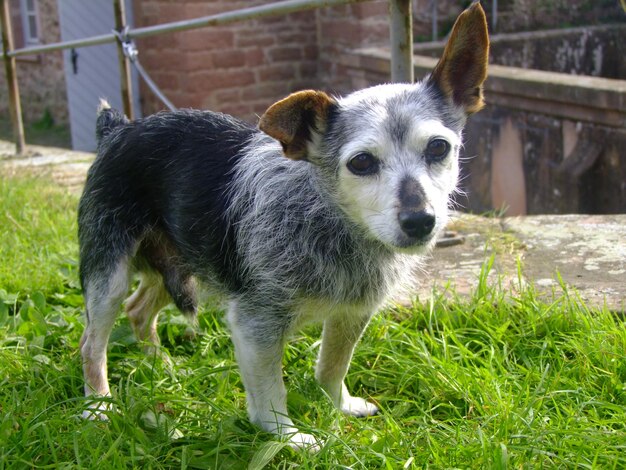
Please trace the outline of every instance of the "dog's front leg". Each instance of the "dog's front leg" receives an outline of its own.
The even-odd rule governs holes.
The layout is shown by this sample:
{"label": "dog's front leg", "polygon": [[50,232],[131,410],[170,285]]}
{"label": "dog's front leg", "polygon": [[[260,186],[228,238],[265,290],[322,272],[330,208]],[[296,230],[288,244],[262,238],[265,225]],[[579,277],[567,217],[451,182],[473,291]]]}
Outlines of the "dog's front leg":
{"label": "dog's front leg", "polygon": [[283,333],[276,328],[267,327],[256,322],[252,324],[247,322],[245,318],[238,318],[238,312],[231,307],[228,316],[231,335],[235,348],[235,352],[246,394],[250,421],[267,431],[286,437],[293,448],[304,448],[315,451],[320,447],[314,436],[299,432],[288,415],[286,403],[286,391],[282,376],[282,359],[284,344]]}
{"label": "dog's front leg", "polygon": [[348,370],[354,348],[370,319],[370,315],[353,318],[338,314],[325,320],[322,335],[322,342],[316,369],[316,378],[322,387],[332,399],[336,407],[346,414],[360,417],[372,415],[378,413],[378,408],[374,405],[361,398],[351,396],[344,382],[344,378]]}

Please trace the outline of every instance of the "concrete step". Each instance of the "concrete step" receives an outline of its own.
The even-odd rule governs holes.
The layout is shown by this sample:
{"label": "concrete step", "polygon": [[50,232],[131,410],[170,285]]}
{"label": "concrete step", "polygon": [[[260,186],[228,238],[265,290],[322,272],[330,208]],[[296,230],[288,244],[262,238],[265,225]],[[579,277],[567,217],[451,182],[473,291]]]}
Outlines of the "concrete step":
{"label": "concrete step", "polygon": [[458,213],[449,227],[464,239],[464,243],[436,248],[427,269],[429,274],[417,288],[418,296],[422,300],[430,296],[433,288],[440,292],[450,289],[458,295],[468,295],[477,287],[482,266],[490,256],[495,256],[490,278],[490,282],[500,282],[503,288],[510,289],[514,292],[521,286],[530,282],[541,296],[562,295],[561,282],[566,285],[571,294],[578,295],[590,307],[606,307],[613,311],[624,313],[626,308],[626,214],[612,215],[541,215],[517,217],[493,218]]}

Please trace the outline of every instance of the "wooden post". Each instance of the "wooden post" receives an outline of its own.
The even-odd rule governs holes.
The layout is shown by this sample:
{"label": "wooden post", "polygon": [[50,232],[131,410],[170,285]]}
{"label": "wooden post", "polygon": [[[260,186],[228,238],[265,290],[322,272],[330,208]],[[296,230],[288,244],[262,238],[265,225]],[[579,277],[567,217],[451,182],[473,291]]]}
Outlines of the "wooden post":
{"label": "wooden post", "polygon": [[[134,119],[133,104],[133,98],[131,80],[131,76],[130,63],[129,59],[125,56],[121,42],[117,40],[117,46],[121,86],[121,91],[124,113],[130,120]],[[114,5],[115,23],[115,27],[118,32],[122,32],[123,28],[127,26],[126,23],[125,4],[124,0],[113,0]]]}
{"label": "wooden post", "polygon": [[9,0],[0,0],[0,22],[5,70],[8,90],[10,114],[16,147],[16,155],[23,155],[25,147],[25,139],[20,99],[16,71],[16,61],[14,57],[9,57],[8,52],[13,50],[13,41],[10,16]]}
{"label": "wooden post", "polygon": [[411,0],[390,0],[389,8],[390,14],[390,31],[391,53],[391,81],[411,83],[414,81],[413,58],[413,40],[412,23]]}

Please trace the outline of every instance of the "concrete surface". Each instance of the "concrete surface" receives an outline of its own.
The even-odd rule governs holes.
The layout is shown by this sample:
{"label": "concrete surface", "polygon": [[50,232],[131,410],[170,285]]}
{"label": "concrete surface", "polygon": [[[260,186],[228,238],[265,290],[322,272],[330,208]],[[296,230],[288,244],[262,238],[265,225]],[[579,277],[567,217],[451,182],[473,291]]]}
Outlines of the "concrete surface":
{"label": "concrete surface", "polygon": [[[572,292],[576,292],[591,307],[605,307],[617,312],[626,313],[626,214],[614,215],[546,215],[502,218],[492,218],[458,213],[449,227],[464,242],[436,248],[427,266],[427,274],[419,276],[416,292],[421,301],[427,300],[434,290],[441,292],[451,288],[460,296],[469,295],[477,285],[481,268],[489,255],[494,254],[494,264],[488,282],[501,284],[503,288],[519,289],[520,283],[532,283],[539,292],[546,296],[560,293],[559,275]],[[80,191],[87,170],[93,158],[93,154],[54,148],[29,146],[27,157],[15,158],[13,143],[0,141],[0,171],[9,174],[30,171],[48,173],[61,185],[74,192]]]}
{"label": "concrete surface", "polygon": [[95,156],[93,153],[81,152],[60,148],[28,145],[24,156],[15,157],[15,145],[11,142],[0,140],[0,171],[10,175],[26,171],[51,175],[54,180],[72,192],[79,193],[82,188],[87,171]]}
{"label": "concrete surface", "polygon": [[441,292],[450,286],[457,294],[468,295],[477,286],[481,268],[489,255],[493,254],[494,262],[490,282],[500,282],[504,288],[519,289],[520,283],[532,283],[538,292],[547,298],[561,293],[560,279],[566,284],[571,292],[576,292],[587,305],[595,307],[605,306],[611,310],[622,313],[626,312],[626,214],[612,215],[545,215],[499,218],[491,218],[460,214],[449,226],[465,238],[465,242],[454,246],[436,249],[429,265],[429,281],[419,287],[418,291],[420,299],[430,295],[432,287]]}

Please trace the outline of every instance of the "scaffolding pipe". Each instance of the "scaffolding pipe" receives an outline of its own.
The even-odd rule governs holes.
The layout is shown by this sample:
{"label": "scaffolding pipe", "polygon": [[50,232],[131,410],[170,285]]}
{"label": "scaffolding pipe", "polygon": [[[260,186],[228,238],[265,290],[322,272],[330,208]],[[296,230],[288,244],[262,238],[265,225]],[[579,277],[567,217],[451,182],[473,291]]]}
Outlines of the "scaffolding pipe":
{"label": "scaffolding pipe", "polygon": [[413,55],[413,36],[412,27],[411,0],[390,0],[389,6],[390,16],[391,67],[391,82],[399,82],[412,83],[414,80]]}
{"label": "scaffolding pipe", "polygon": [[3,56],[8,90],[10,116],[12,125],[16,148],[16,155],[22,155],[25,148],[25,139],[18,83],[16,72],[16,59],[7,54],[13,47],[13,39],[10,18],[9,0],[0,0],[0,23],[2,46],[4,52]]}
{"label": "scaffolding pipe", "polygon": [[[127,36],[129,40],[152,36],[164,33],[180,32],[203,27],[224,25],[236,22],[276,15],[282,15],[324,7],[329,7],[362,2],[370,0],[288,0],[216,14],[198,18],[133,29],[129,29]],[[110,33],[88,38],[18,49],[7,52],[9,57],[15,57],[58,50],[99,45],[117,41],[116,34]]]}
{"label": "scaffolding pipe", "polygon": [[496,31],[497,33],[498,19],[498,1],[496,0],[492,0],[492,33],[493,35]]}

